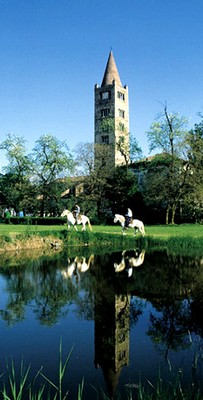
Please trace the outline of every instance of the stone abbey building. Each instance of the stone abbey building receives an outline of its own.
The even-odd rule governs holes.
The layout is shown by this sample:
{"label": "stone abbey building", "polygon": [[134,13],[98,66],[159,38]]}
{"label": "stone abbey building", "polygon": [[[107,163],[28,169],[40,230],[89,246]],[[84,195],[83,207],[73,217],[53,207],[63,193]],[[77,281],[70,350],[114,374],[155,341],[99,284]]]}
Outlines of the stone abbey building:
{"label": "stone abbey building", "polygon": [[[122,85],[114,58],[112,50],[109,55],[101,86],[95,85],[95,102],[94,115],[95,119],[94,136],[94,144],[105,144],[111,147],[111,152],[110,150],[112,166],[121,165],[125,163],[124,157],[119,150],[117,144],[119,142],[119,138],[123,137],[125,144],[125,148],[129,150],[129,118],[128,95],[128,87]],[[97,151],[95,148],[95,159],[97,156]],[[105,124],[107,120],[111,122]]]}

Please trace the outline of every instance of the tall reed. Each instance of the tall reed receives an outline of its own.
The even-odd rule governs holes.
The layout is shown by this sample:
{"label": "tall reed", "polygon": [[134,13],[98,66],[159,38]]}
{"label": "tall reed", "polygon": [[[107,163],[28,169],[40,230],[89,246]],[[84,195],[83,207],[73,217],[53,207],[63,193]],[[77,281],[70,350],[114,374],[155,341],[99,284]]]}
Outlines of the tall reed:
{"label": "tall reed", "polygon": [[[5,373],[0,375],[0,380],[3,379],[3,389],[0,391],[2,395],[2,400],[64,400],[69,399],[69,392],[66,388],[63,392],[63,383],[68,364],[73,350],[73,348],[71,349],[63,364],[62,355],[62,341],[60,341],[59,356],[58,378],[56,383],[49,379],[42,371],[42,366],[35,376],[29,381],[29,376],[31,367],[29,366],[25,369],[23,360],[21,361],[19,378],[12,360],[11,365],[6,361],[6,370],[8,375],[6,378]],[[139,385],[135,385],[133,389],[129,389],[124,396],[117,393],[114,397],[115,400],[187,400],[202,400],[203,398],[199,389],[193,385],[187,390],[184,391],[178,378],[175,384],[164,382],[159,372],[159,374],[155,385],[148,380],[144,386],[140,381]],[[101,388],[97,389],[93,385],[91,389],[95,390],[95,399],[100,400],[112,400]],[[40,375],[53,389],[53,393],[49,392],[45,392],[46,387],[44,382],[36,391],[35,385],[37,379]],[[78,388],[77,400],[85,400],[84,393],[84,380],[83,378]]]}

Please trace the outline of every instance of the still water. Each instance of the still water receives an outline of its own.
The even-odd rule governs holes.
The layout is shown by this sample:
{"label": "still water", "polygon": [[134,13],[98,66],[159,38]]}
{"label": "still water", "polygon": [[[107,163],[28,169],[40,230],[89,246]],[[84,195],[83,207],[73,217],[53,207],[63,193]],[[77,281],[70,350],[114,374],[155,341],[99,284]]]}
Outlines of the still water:
{"label": "still water", "polygon": [[[77,399],[78,386],[84,378],[84,399],[97,399],[96,394],[102,391],[111,396],[116,393],[122,394],[122,400],[130,389],[135,399],[140,381],[143,385],[156,384],[159,374],[164,384],[175,384],[178,378],[183,388],[192,383],[203,390],[203,257],[187,257],[171,255],[161,251],[153,253],[139,249],[121,252],[96,253],[80,252],[73,254],[64,252],[38,256],[16,255],[11,259],[4,256],[0,261],[0,374],[5,373],[0,379],[0,389],[6,376],[6,359],[9,366],[13,360],[17,373],[22,362],[25,368],[31,365],[29,377],[34,377],[43,365],[43,375],[57,385],[60,342],[62,346],[63,361],[71,353],[64,381],[64,390],[68,390],[70,399]],[[35,388],[46,381],[39,375],[36,380]],[[46,383],[47,391],[50,386]]]}

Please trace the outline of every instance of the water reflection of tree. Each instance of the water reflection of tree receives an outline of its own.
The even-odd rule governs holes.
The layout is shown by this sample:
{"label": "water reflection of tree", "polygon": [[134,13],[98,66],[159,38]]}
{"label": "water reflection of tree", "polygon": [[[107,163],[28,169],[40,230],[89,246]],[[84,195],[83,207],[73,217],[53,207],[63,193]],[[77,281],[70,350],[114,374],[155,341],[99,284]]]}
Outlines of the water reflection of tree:
{"label": "water reflection of tree", "polygon": [[59,318],[65,316],[68,312],[68,305],[72,304],[78,296],[79,288],[74,287],[70,282],[64,280],[58,270],[57,265],[46,260],[42,260],[41,263],[35,264],[35,267],[30,269],[25,266],[4,270],[3,274],[7,285],[7,301],[4,309],[0,310],[0,314],[2,318],[9,326],[24,319],[26,307],[31,307],[37,318],[42,323],[50,326],[56,323]]}
{"label": "water reflection of tree", "polygon": [[190,325],[190,308],[188,302],[175,302],[175,301],[163,305],[161,312],[159,315],[150,314],[150,325],[148,329],[148,335],[151,336],[154,342],[158,347],[160,351],[164,353],[165,357],[168,358],[169,353],[171,350],[176,351],[189,347],[191,344],[188,334],[188,330]]}
{"label": "water reflection of tree", "polygon": [[[158,260],[155,261],[155,265],[145,265],[146,274],[151,273],[151,279],[152,283],[151,288],[146,287],[147,295],[156,311],[150,314],[150,325],[147,332],[151,336],[154,343],[160,352],[164,355],[169,362],[169,354],[183,349],[190,348],[195,352],[195,357],[201,358],[202,352],[202,344],[195,347],[193,339],[193,333],[198,334],[203,338],[203,319],[202,315],[203,307],[203,274],[201,260],[187,257],[174,256],[170,256],[162,258],[159,253]],[[199,357],[197,354],[199,351]]]}
{"label": "water reflection of tree", "polygon": [[52,274],[47,274],[46,280],[41,285],[40,291],[37,291],[35,297],[35,301],[33,310],[40,322],[45,325],[50,326],[54,325],[60,317],[64,317],[68,314],[69,310],[69,305],[77,298],[78,294],[77,289],[72,287],[68,281],[64,286],[64,280],[60,279],[53,278]]}
{"label": "water reflection of tree", "polygon": [[202,263],[199,263],[199,268],[194,272],[196,272],[196,276],[195,285],[193,285],[192,290],[191,297],[192,295],[191,310],[191,323],[193,331],[203,337],[203,267],[203,260],[202,258]]}
{"label": "water reflection of tree", "polygon": [[130,308],[130,328],[131,328],[137,323],[140,316],[142,315],[144,306],[143,302],[138,298],[131,297]]}
{"label": "water reflection of tree", "polygon": [[11,269],[4,270],[3,274],[7,281],[7,289],[8,297],[5,308],[0,310],[0,314],[3,320],[10,326],[25,319],[25,307],[31,300],[33,298],[34,290],[31,280],[31,277],[29,273],[25,274],[23,270],[20,267]]}
{"label": "water reflection of tree", "polygon": [[[112,296],[111,292],[131,294],[130,313],[131,325],[136,323],[143,309],[142,297],[148,300],[154,305],[156,310],[163,314],[163,325],[157,315],[151,317],[151,334],[157,337],[161,336],[169,348],[177,348],[178,344],[184,339],[184,333],[188,330],[197,332],[203,336],[203,318],[201,317],[203,308],[203,273],[200,260],[187,257],[170,256],[163,252],[156,252],[145,256],[144,268],[140,268],[133,273],[132,277],[128,278],[125,272],[116,274],[114,268],[115,256],[118,257],[119,253],[109,253],[97,256],[88,271],[81,275],[81,281],[75,284],[68,279],[63,279],[61,272],[67,265],[67,259],[64,255],[51,259],[43,258],[36,260],[29,265],[23,262],[16,267],[0,269],[6,282],[7,302],[4,309],[0,310],[1,317],[10,325],[23,320],[25,316],[25,307],[31,307],[40,323],[51,325],[55,324],[60,317],[64,317],[67,313],[71,304],[75,303],[78,315],[86,319],[94,319],[94,300],[95,290],[98,298]],[[183,299],[187,302],[182,304]]]}

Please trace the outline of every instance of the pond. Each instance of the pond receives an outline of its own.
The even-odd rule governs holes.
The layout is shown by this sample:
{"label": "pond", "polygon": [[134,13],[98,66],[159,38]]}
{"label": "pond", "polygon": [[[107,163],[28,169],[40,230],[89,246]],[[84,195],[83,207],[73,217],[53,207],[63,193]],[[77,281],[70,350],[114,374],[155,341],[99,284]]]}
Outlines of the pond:
{"label": "pond", "polygon": [[[7,378],[6,368],[11,368],[13,362],[17,375],[23,363],[25,371],[30,364],[30,381],[43,366],[41,373],[57,386],[58,378],[60,350],[63,363],[70,354],[64,381],[64,393],[68,390],[68,399],[77,399],[78,388],[84,377],[84,393],[82,398],[90,400],[96,398],[96,393],[104,392],[110,397],[117,393],[124,399],[129,389],[136,397],[139,385],[156,385],[159,375],[163,384],[174,386],[178,378],[182,388],[186,388],[191,384],[203,390],[203,257],[187,257],[168,254],[164,251],[151,252],[140,249],[104,253],[83,251],[73,254],[65,252],[37,256],[17,255],[11,259],[2,256],[0,271],[0,355],[0,389]],[[42,383],[46,384],[45,393],[55,391],[42,375],[38,374],[34,383],[37,390]]]}

